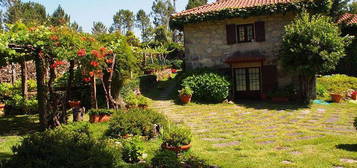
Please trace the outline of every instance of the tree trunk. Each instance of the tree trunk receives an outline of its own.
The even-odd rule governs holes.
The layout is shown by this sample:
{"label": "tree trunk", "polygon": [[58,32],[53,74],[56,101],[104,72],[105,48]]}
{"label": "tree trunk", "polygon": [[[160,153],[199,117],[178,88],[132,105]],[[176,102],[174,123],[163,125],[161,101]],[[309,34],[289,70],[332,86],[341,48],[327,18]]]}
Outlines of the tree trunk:
{"label": "tree trunk", "polygon": [[42,129],[47,129],[48,127],[48,120],[47,101],[48,100],[47,93],[47,88],[45,84],[45,61],[43,55],[40,54],[40,53],[36,53],[39,54],[35,56],[36,75],[37,85],[37,92],[38,108],[40,124]]}
{"label": "tree trunk", "polygon": [[92,77],[91,88],[91,107],[97,109],[98,109],[97,96],[96,85],[96,81],[95,77]]}
{"label": "tree trunk", "polygon": [[310,101],[316,98],[316,78],[313,74],[313,76],[300,75],[299,77],[300,87],[300,91],[301,97],[305,103],[310,103]]}
{"label": "tree trunk", "polygon": [[68,120],[67,115],[67,110],[69,107],[69,102],[72,95],[71,94],[72,86],[74,75],[74,71],[75,61],[73,60],[70,61],[69,71],[69,75],[67,83],[66,94],[65,101],[64,99],[63,112],[60,121],[66,124]]}
{"label": "tree trunk", "polygon": [[[50,128],[54,128],[62,125],[60,120],[61,116],[61,113],[58,109],[59,104],[58,100],[58,96],[53,89],[53,83],[56,77],[55,67],[50,67],[49,72],[50,75],[49,76],[48,87],[50,99],[47,105],[48,106],[47,108],[50,113],[50,117],[49,126]],[[50,63],[50,65],[54,64],[54,62],[53,58],[51,58]]]}
{"label": "tree trunk", "polygon": [[11,66],[11,73],[12,77],[11,75],[12,79],[11,77],[11,82],[14,86],[14,84],[16,80],[17,75],[16,72],[16,67],[14,63],[12,63]]}
{"label": "tree trunk", "polygon": [[22,91],[22,95],[24,100],[27,100],[28,98],[28,90],[27,81],[28,77],[27,72],[28,71],[27,68],[26,62],[24,59],[23,62],[22,60],[20,64],[21,66],[21,77]]}

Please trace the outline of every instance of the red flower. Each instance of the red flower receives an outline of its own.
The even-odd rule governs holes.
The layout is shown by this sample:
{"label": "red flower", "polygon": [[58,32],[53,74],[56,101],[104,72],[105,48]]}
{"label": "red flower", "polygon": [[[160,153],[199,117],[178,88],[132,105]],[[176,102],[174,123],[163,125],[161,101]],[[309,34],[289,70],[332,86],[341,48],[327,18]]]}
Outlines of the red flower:
{"label": "red flower", "polygon": [[113,63],[113,59],[108,59],[107,58],[106,63],[111,64]]}
{"label": "red flower", "polygon": [[98,57],[99,56],[99,52],[96,50],[92,50],[91,53],[92,55]]}
{"label": "red flower", "polygon": [[86,37],[82,37],[81,39],[82,41],[86,41],[88,39]]}
{"label": "red flower", "polygon": [[60,40],[59,39],[59,37],[55,35],[53,35],[49,38],[54,41]]}
{"label": "red flower", "polygon": [[57,64],[55,63],[53,64],[51,64],[50,67],[51,69],[55,69],[57,66]]}
{"label": "red flower", "polygon": [[107,54],[112,55],[113,54],[113,50],[109,50],[107,53]]}
{"label": "red flower", "polygon": [[84,49],[80,49],[77,53],[77,55],[81,57],[86,56],[86,50]]}
{"label": "red flower", "polygon": [[355,91],[353,92],[352,93],[353,96],[357,95],[357,91]]}
{"label": "red flower", "polygon": [[55,61],[55,64],[58,65],[64,65],[65,63],[65,62],[58,60],[60,61]]}
{"label": "red flower", "polygon": [[94,67],[96,67],[100,64],[99,63],[95,61],[91,61],[90,64],[91,65]]}
{"label": "red flower", "polygon": [[96,74],[92,71],[90,72],[89,73],[90,77],[92,77]]}
{"label": "red flower", "polygon": [[34,27],[30,27],[29,29],[28,27],[29,31],[34,31],[38,28]]}
{"label": "red flower", "polygon": [[113,72],[113,69],[112,68],[108,68],[107,71],[109,73]]}
{"label": "red flower", "polygon": [[91,78],[87,77],[89,78],[83,78],[83,81],[86,82],[90,82],[91,80]]}
{"label": "red flower", "polygon": [[177,70],[176,69],[172,69],[172,73],[177,73]]}
{"label": "red flower", "polygon": [[43,57],[44,55],[43,51],[41,49],[38,54],[40,57]]}
{"label": "red flower", "polygon": [[108,50],[104,47],[101,47],[100,50],[103,54],[104,53]]}

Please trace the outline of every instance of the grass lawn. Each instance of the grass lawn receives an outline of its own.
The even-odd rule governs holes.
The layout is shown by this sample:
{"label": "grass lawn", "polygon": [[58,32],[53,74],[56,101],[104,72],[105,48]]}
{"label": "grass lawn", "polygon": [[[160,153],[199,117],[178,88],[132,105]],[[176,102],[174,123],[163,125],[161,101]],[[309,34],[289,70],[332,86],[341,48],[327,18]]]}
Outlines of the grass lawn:
{"label": "grass lawn", "polygon": [[292,105],[282,105],[257,102],[243,102],[232,105],[228,104],[207,105],[203,104],[192,104],[184,106],[174,104],[172,100],[154,102],[156,109],[167,115],[172,120],[186,124],[192,128],[194,135],[193,146],[192,150],[211,164],[223,167],[253,167],[260,168],[264,167],[268,168],[275,167],[315,167],[328,168],[341,166],[342,167],[357,167],[357,133],[353,126],[353,121],[357,111],[357,104],[351,104],[312,105],[311,107],[304,107]]}
{"label": "grass lawn", "polygon": [[[153,108],[167,115],[169,119],[185,124],[191,127],[194,135],[192,152],[208,161],[208,163],[222,167],[260,167],[319,167],[323,168],[342,167],[346,168],[357,167],[357,133],[353,126],[353,120],[357,111],[357,104],[312,105],[311,107],[303,107],[295,105],[284,105],[256,102],[239,102],[235,104],[218,104],[214,105],[202,104],[177,105],[171,100],[158,99],[153,102]],[[23,136],[38,131],[38,116],[28,116],[0,117],[0,160],[11,156],[11,147],[19,143]],[[108,126],[107,123],[91,124],[91,130],[96,138],[102,138]],[[159,148],[161,141],[157,139],[145,143],[148,155],[148,160],[153,157],[153,152]],[[88,121],[87,115],[84,121]],[[158,96],[162,98],[166,95]]]}

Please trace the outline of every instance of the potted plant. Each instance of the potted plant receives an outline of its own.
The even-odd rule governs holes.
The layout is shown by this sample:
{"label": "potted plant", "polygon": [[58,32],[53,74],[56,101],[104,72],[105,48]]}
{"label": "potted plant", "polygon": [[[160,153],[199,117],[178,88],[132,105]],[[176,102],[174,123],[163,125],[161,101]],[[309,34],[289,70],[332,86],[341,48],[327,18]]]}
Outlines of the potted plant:
{"label": "potted plant", "polygon": [[95,123],[106,122],[110,120],[112,113],[113,115],[113,110],[105,109],[92,109],[89,111],[90,121],[91,123]]}
{"label": "potted plant", "polygon": [[189,103],[191,101],[193,93],[192,89],[190,87],[186,87],[181,90],[179,90],[179,94],[181,102],[185,104]]}
{"label": "potted plant", "polygon": [[353,91],[355,92],[352,92],[351,97],[352,100],[357,100],[357,91]]}
{"label": "potted plant", "polygon": [[163,144],[160,146],[164,149],[173,151],[177,153],[180,152],[189,150],[192,146],[191,144],[192,138],[192,134],[190,129],[182,126],[171,126],[169,129],[164,132],[163,137]]}

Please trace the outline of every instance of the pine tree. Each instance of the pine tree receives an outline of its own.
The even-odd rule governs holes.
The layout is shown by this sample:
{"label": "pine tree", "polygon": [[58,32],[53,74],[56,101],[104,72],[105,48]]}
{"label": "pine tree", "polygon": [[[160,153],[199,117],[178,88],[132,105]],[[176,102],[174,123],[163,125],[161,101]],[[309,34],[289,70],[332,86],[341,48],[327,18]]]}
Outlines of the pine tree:
{"label": "pine tree", "polygon": [[101,22],[94,22],[93,25],[92,30],[92,34],[103,34],[107,33],[108,30],[106,26]]}
{"label": "pine tree", "polygon": [[114,15],[113,19],[114,23],[113,25],[115,29],[115,30],[119,31],[123,34],[126,34],[128,31],[132,31],[134,26],[134,15],[132,11],[128,10],[120,10]]}
{"label": "pine tree", "polygon": [[186,10],[189,9],[190,9],[200,6],[207,4],[207,0],[189,0],[187,6],[186,5]]}
{"label": "pine tree", "polygon": [[152,27],[149,16],[145,13],[145,11],[141,9],[142,10],[139,10],[136,16],[136,27],[140,29],[141,33],[141,37],[143,42],[146,42],[150,40],[152,32]]}
{"label": "pine tree", "polygon": [[66,13],[63,8],[59,5],[57,9],[55,10],[50,19],[51,24],[54,26],[69,25],[70,21],[70,16],[67,14]]}

